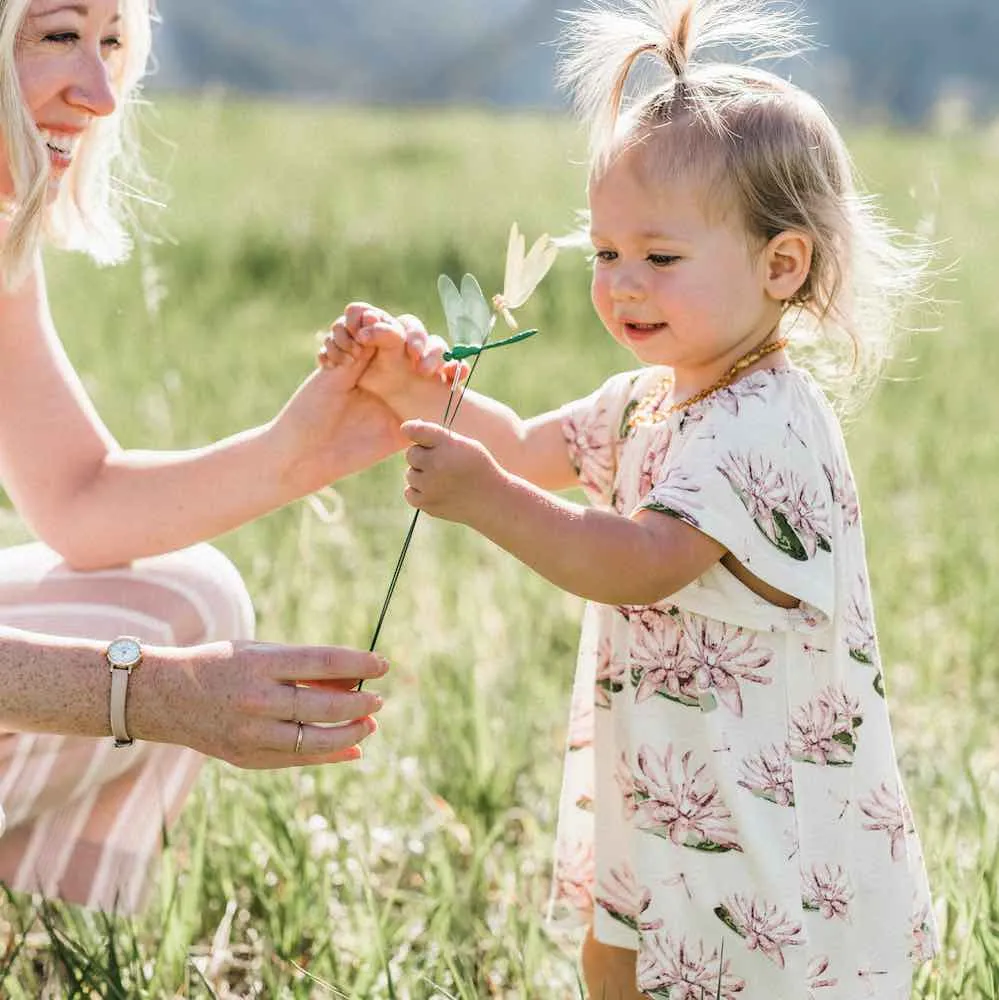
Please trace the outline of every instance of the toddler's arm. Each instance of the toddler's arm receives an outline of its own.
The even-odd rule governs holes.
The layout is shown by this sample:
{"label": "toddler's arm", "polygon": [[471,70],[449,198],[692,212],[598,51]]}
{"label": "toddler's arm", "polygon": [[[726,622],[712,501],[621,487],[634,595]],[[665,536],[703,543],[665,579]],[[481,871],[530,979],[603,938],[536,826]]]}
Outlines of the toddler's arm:
{"label": "toddler's arm", "polygon": [[469,525],[562,589],[594,601],[607,604],[642,605],[656,603],[696,579],[726,554],[723,545],[687,524],[662,512],[642,511],[628,517],[571,503],[545,492],[501,467],[480,443],[421,420],[404,423],[402,430],[415,444],[406,452],[408,463],[406,499],[412,505],[437,516]]}
{"label": "toddler's arm", "polygon": [[[435,376],[441,371],[443,347],[440,338],[431,337],[415,317],[395,317],[364,303],[353,303],[333,327],[324,347],[331,357],[356,358],[364,356],[373,347],[377,349],[360,380],[361,387],[383,398],[402,419],[441,420],[450,392],[449,380]],[[525,421],[508,406],[476,392],[466,391],[453,429],[484,444],[503,467],[515,475],[545,489],[556,490],[576,486],[576,478],[561,430],[561,416],[554,410]]]}

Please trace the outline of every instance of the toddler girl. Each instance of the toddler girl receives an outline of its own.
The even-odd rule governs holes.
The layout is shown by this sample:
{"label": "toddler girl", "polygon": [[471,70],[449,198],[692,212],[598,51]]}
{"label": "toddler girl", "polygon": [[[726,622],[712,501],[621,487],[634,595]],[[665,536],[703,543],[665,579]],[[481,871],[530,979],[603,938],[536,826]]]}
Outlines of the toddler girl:
{"label": "toddler girl", "polygon": [[[857,383],[884,357],[895,300],[914,273],[868,202],[856,192],[844,143],[821,107],[802,91],[763,70],[696,62],[697,40],[760,38],[789,38],[788,25],[739,0],[711,3],[628,0],[633,16],[593,8],[575,18],[566,71],[593,130],[589,196],[594,306],[609,332],[647,367],[613,376],[591,396],[525,422],[494,400],[469,392],[453,433],[422,420],[411,420],[407,500],[432,514],[469,524],[559,586],[588,599],[575,685],[558,836],[555,906],[589,922],[582,967],[591,998],[685,1000],[903,1000],[910,996],[913,967],[935,953],[935,932],[921,852],[895,760],[882,682],[857,496],[838,422],[814,378],[786,356],[789,342],[847,346],[843,371]],[[441,381],[414,377],[405,362],[399,324],[353,306],[326,345],[341,360],[367,345],[381,348],[360,384],[383,395],[402,417],[436,418],[447,390]],[[670,78],[623,110],[622,94],[642,53],[660,61]],[[545,491],[582,485],[594,506],[585,509]]]}

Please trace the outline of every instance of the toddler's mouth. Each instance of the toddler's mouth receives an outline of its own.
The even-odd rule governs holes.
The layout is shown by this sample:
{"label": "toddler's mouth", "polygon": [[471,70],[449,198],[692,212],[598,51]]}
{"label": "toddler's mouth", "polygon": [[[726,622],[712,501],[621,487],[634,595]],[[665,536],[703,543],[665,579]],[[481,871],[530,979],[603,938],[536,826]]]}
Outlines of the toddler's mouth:
{"label": "toddler's mouth", "polygon": [[640,335],[659,331],[665,328],[666,324],[661,322],[651,323],[642,323],[626,321],[622,324],[629,334],[635,334]]}

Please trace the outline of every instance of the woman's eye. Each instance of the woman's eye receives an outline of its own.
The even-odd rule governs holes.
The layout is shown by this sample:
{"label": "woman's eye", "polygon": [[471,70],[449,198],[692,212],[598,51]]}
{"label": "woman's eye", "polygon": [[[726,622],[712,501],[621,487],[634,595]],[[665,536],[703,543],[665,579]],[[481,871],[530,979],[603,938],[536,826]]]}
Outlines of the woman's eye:
{"label": "woman's eye", "polygon": [[102,48],[114,50],[118,50],[122,48],[122,42],[120,36],[112,36],[102,40]]}
{"label": "woman's eye", "polygon": [[44,40],[58,44],[71,44],[77,42],[80,36],[77,32],[71,31],[59,32],[46,35]]}
{"label": "woman's eye", "polygon": [[666,267],[681,259],[675,255],[657,254],[649,254],[646,259],[656,267]]}

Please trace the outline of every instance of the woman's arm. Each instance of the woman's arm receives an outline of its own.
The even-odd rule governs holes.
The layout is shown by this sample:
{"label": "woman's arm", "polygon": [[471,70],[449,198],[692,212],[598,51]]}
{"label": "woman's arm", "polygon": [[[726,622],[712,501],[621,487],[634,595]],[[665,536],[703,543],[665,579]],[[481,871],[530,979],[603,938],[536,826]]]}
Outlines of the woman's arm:
{"label": "woman's arm", "polygon": [[407,452],[408,465],[406,497],[409,503],[433,515],[465,523],[506,550],[560,588],[593,601],[608,604],[642,605],[656,603],[690,583],[723,557],[726,550],[719,543],[674,517],[644,510],[632,518],[574,504],[547,493],[502,468],[480,443],[423,422],[404,423],[403,430],[415,444]]}
{"label": "woman's arm", "polygon": [[[253,642],[219,642],[184,648],[145,646],[142,663],[131,673],[126,705],[128,733],[136,739],[184,745],[242,767],[267,768],[351,760],[361,756],[356,745],[377,728],[371,715],[382,707],[376,693],[352,691],[359,680],[382,676],[388,667],[379,656],[333,647],[295,647]],[[0,629],[0,726],[8,730],[100,737],[109,735],[110,670],[104,655],[105,643]],[[307,724],[301,753],[295,752],[299,720]]]}
{"label": "woman's arm", "polygon": [[13,293],[0,295],[0,342],[4,360],[0,368],[0,476],[17,509],[37,535],[78,569],[97,568],[175,549],[218,535],[384,457],[401,447],[395,415],[371,395],[354,388],[358,369],[319,370],[310,375],[275,420],[206,447],[176,452],[123,451],[94,409],[57,336],[47,301],[40,263],[28,281]]}

